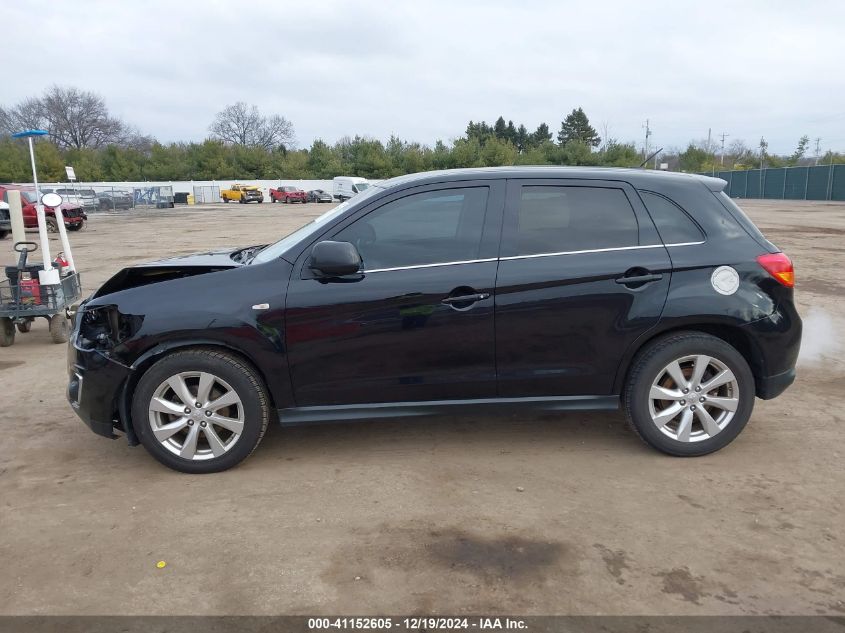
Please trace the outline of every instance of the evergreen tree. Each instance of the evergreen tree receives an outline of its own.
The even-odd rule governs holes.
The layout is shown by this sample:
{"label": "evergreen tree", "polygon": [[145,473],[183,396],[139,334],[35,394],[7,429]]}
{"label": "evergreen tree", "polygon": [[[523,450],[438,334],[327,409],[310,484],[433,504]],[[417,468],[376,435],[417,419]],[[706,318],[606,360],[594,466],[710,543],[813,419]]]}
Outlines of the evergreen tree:
{"label": "evergreen tree", "polygon": [[579,107],[571,112],[562,123],[560,132],[558,134],[558,141],[562,146],[572,141],[576,141],[593,147],[597,147],[601,140],[595,129],[591,126],[587,117],[582,108]]}
{"label": "evergreen tree", "polygon": [[542,122],[531,136],[531,144],[534,146],[540,146],[552,139],[552,134],[547,124]]}

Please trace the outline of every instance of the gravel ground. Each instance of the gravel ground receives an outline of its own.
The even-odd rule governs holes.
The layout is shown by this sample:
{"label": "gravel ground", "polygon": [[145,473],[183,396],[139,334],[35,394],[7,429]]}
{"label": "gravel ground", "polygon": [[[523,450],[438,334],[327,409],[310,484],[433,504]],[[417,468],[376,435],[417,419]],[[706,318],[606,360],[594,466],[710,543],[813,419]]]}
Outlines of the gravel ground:
{"label": "gravel ground", "polygon": [[[65,348],[50,343],[45,321],[0,352],[0,550],[0,614],[439,614],[844,614],[845,608],[845,487],[842,438],[845,365],[842,258],[845,251],[845,204],[745,200],[742,205],[769,237],[795,259],[805,335],[797,382],[781,399],[757,403],[751,422],[739,439],[721,452],[699,459],[674,459],[653,452],[627,431],[620,413],[575,413],[482,418],[421,418],[271,430],[256,454],[232,471],[198,478],[168,471],[139,448],[95,436],[76,418],[65,400]],[[264,203],[93,216],[86,230],[71,237],[88,292],[126,264],[217,247],[258,243],[288,232],[329,206],[283,206]],[[0,244],[0,261],[14,262],[8,239]]]}

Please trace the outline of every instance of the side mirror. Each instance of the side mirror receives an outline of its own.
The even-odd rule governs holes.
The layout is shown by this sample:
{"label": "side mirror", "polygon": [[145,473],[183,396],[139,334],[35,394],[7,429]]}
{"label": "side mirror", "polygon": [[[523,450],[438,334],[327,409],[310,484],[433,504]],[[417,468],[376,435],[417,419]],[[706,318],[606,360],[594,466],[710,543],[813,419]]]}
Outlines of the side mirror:
{"label": "side mirror", "polygon": [[309,267],[327,276],[337,277],[356,273],[360,270],[362,261],[359,253],[354,245],[348,242],[323,241],[316,244],[312,249]]}

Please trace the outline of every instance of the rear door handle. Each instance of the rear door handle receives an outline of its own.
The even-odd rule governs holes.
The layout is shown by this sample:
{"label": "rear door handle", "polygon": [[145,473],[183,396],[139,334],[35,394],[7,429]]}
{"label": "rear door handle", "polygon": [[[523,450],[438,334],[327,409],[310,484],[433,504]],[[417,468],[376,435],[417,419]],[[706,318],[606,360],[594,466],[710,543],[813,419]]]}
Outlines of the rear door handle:
{"label": "rear door handle", "polygon": [[475,294],[447,297],[441,300],[441,303],[446,304],[472,303],[486,299],[490,297],[490,293],[477,293]]}
{"label": "rear door handle", "polygon": [[662,274],[643,274],[645,275],[625,276],[616,279],[615,282],[619,284],[629,285],[632,284],[642,284],[651,282],[661,280],[663,276]]}

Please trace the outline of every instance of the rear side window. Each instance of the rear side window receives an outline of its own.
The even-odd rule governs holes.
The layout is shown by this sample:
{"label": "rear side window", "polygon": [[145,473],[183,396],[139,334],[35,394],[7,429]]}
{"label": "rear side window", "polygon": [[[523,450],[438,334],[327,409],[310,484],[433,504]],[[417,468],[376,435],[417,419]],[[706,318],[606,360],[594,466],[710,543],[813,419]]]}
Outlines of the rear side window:
{"label": "rear side window", "polygon": [[612,188],[561,186],[522,186],[515,224],[512,219],[503,239],[503,256],[516,256],[638,246],[638,223],[634,212],[623,190]]}
{"label": "rear side window", "polygon": [[676,244],[694,242],[700,242],[704,240],[704,236],[701,230],[695,223],[677,204],[658,194],[646,191],[640,191],[641,196],[654,222],[664,244]]}

